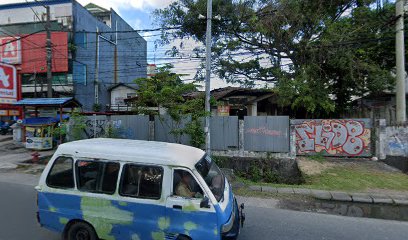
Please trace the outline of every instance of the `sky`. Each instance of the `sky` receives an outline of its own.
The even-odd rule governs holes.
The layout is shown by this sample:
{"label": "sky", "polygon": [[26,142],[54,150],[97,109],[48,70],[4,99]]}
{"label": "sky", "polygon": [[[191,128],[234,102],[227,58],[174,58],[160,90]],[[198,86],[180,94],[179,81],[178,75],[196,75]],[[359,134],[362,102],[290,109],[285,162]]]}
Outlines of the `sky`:
{"label": "sky", "polygon": [[[154,20],[151,13],[156,9],[165,7],[175,0],[92,0],[94,1],[86,0],[76,0],[84,6],[91,2],[107,9],[113,9],[136,30],[156,28],[159,26],[154,25]],[[182,41],[185,51],[183,52],[187,55],[191,54],[193,48],[201,45],[191,40],[176,40],[171,43],[171,45],[163,46],[156,48],[154,43],[158,36],[151,36],[156,35],[160,32],[155,32],[153,33],[140,33],[148,43],[148,63],[154,63],[158,65],[163,64],[164,60],[159,58],[167,57],[163,54],[173,46],[179,46]],[[193,78],[199,65],[199,61],[179,60],[165,60],[173,63],[175,72],[181,74],[188,74],[182,77],[188,82]],[[225,82],[215,76],[211,79],[211,89],[213,89],[227,86]],[[25,2],[25,0],[1,0],[1,4],[21,2]]]}

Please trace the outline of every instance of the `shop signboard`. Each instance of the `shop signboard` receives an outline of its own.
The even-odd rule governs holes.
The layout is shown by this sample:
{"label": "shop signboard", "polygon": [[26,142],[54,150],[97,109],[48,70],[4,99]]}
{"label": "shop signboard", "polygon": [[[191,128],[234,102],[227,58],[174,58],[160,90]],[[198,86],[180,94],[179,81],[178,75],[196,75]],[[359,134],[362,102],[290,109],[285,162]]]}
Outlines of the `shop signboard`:
{"label": "shop signboard", "polygon": [[21,41],[19,37],[4,37],[0,38],[0,61],[4,63],[13,64],[21,64]]}
{"label": "shop signboard", "polygon": [[17,101],[17,78],[16,69],[14,66],[0,63],[0,104],[11,104]]}

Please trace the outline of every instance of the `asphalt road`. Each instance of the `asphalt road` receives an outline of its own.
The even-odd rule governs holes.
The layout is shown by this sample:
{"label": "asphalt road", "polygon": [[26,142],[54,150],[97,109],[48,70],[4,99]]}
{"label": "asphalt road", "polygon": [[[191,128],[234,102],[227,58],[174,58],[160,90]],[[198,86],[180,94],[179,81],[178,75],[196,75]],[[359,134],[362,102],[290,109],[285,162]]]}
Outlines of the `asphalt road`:
{"label": "asphalt road", "polygon": [[[289,239],[293,240],[298,239],[306,240],[331,239],[381,240],[392,239],[407,239],[408,233],[408,222],[403,222],[361,218],[346,217],[293,211],[262,207],[257,204],[252,204],[248,203],[246,209],[247,217],[247,221],[245,226],[241,232],[240,240],[250,240]],[[59,235],[41,228],[37,224],[35,218],[36,205],[35,192],[32,186],[24,185],[16,183],[10,183],[0,182],[0,240],[55,240],[60,239]]]}

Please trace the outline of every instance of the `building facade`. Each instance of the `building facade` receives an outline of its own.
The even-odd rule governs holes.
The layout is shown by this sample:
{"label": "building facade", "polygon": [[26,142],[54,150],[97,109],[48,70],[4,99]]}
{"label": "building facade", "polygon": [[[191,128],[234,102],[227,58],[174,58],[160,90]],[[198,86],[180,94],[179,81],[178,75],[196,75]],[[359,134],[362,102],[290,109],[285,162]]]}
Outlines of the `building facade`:
{"label": "building facade", "polygon": [[[0,47],[0,54],[9,53],[11,49],[16,49],[15,53],[20,57],[19,61],[9,62],[15,66],[22,83],[21,87],[23,98],[36,97],[42,97],[47,92],[46,75],[47,70],[46,59],[46,6],[50,6],[50,22],[52,49],[53,97],[73,96],[82,104],[85,111],[104,110],[110,103],[110,87],[119,83],[132,84],[135,79],[147,77],[147,42],[125,21],[112,9],[108,10],[93,4],[89,4],[85,7],[74,0],[52,0],[46,1],[0,5]],[[18,43],[15,48],[12,43]],[[0,58],[1,62],[8,62],[3,60]]]}

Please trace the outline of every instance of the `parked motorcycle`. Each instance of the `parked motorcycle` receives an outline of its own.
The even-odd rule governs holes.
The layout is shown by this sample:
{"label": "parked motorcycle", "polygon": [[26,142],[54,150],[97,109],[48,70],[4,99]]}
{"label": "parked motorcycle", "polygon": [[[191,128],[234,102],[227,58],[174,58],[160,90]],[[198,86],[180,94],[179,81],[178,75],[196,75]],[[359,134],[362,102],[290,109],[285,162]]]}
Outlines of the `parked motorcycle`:
{"label": "parked motorcycle", "polygon": [[9,123],[3,123],[5,124],[1,124],[0,127],[0,135],[4,135],[11,134],[13,133],[13,129],[11,128],[11,124]]}

